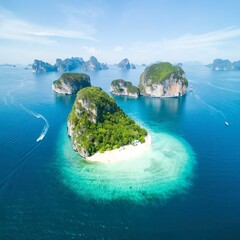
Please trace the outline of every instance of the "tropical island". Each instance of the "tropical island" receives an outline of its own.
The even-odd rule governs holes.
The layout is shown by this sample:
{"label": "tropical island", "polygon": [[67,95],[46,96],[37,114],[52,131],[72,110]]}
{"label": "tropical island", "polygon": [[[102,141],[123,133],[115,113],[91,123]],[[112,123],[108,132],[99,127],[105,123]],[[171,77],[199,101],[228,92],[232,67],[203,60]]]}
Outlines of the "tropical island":
{"label": "tropical island", "polygon": [[140,77],[139,86],[140,91],[142,96],[159,97],[177,97],[182,96],[186,94],[188,85],[188,81],[185,76],[185,72],[183,70],[180,66],[175,66],[168,62],[161,62],[156,64],[153,64],[146,68]]}
{"label": "tropical island", "polygon": [[79,153],[85,160],[102,162],[119,161],[133,157],[142,151],[145,152],[147,146],[151,143],[151,139],[146,130],[142,128],[124,113],[122,109],[118,107],[114,99],[112,98],[99,87],[88,87],[82,89],[78,92],[71,112],[68,117],[68,134],[71,138],[73,149]]}
{"label": "tropical island", "polygon": [[90,78],[87,74],[81,73],[63,73],[60,78],[54,81],[52,85],[52,90],[60,94],[75,94],[82,88],[91,86]]}
{"label": "tropical island", "polygon": [[111,82],[110,90],[112,94],[120,96],[127,96],[131,97],[138,98],[140,94],[140,91],[138,87],[134,86],[133,85],[130,81],[126,81],[122,79],[116,79]]}

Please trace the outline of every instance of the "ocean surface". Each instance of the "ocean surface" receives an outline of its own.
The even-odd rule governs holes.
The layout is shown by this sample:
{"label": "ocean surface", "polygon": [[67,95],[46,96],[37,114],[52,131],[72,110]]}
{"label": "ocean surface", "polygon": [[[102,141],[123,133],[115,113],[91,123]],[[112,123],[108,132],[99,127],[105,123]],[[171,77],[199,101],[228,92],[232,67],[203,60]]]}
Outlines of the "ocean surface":
{"label": "ocean surface", "polygon": [[[22,66],[13,67],[1,66],[0,73],[0,240],[49,239],[53,240],[70,239],[168,239],[199,240],[240,239],[240,72],[214,72],[201,65],[183,65],[193,91],[181,98],[162,99],[142,97],[138,99],[122,97],[114,97],[119,106],[131,117],[148,130],[152,137],[153,144],[150,150],[140,157],[126,162],[106,165],[86,163],[73,151],[66,130],[66,121],[74,101],[75,96],[59,96],[51,91],[52,82],[59,77],[59,73],[32,74],[31,69],[26,69]],[[88,72],[91,78],[92,85],[99,86],[110,94],[109,90],[111,80],[121,78],[137,84],[144,67],[139,67],[135,70],[124,71],[114,68],[104,71]]]}

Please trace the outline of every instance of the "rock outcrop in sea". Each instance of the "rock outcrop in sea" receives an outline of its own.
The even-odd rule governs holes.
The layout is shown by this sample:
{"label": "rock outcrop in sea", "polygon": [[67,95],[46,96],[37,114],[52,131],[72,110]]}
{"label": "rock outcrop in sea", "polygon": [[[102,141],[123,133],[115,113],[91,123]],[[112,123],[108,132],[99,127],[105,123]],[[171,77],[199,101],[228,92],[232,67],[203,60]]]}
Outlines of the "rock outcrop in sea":
{"label": "rock outcrop in sea", "polygon": [[186,94],[188,85],[188,81],[185,76],[185,74],[182,68],[178,66],[174,66],[168,62],[163,62],[154,64],[146,68],[144,72],[140,76],[139,88],[141,93],[141,95],[153,97],[177,97],[182,96]]}
{"label": "rock outcrop in sea", "polygon": [[110,90],[112,94],[120,96],[127,96],[136,98],[139,97],[140,93],[140,91],[138,87],[132,85],[132,83],[128,81],[124,81],[123,79],[116,79],[118,80],[113,80],[111,83]]}
{"label": "rock outcrop in sea", "polygon": [[80,89],[91,86],[90,78],[87,74],[81,73],[63,73],[59,79],[54,81],[52,85],[52,90],[60,94],[76,94]]}
{"label": "rock outcrop in sea", "polygon": [[88,157],[93,155],[97,152],[103,152],[109,150],[116,149],[132,143],[136,140],[142,143],[145,142],[145,136],[147,136],[146,130],[140,127],[119,108],[113,98],[112,98],[99,87],[88,87],[82,89],[78,92],[71,112],[68,118],[68,135],[71,137],[73,149],[79,152],[82,157]]}
{"label": "rock outcrop in sea", "polygon": [[104,70],[108,69],[108,68],[107,64],[101,63],[99,63],[96,57],[92,56],[91,56],[89,60],[84,63],[82,67],[82,70],[89,71],[93,71]]}
{"label": "rock outcrop in sea", "polygon": [[127,58],[126,58],[124,59],[119,63],[118,63],[117,67],[124,70],[135,69],[136,69],[136,67],[132,62],[131,64]]}
{"label": "rock outcrop in sea", "polygon": [[34,63],[32,65],[32,72],[35,73],[39,73],[52,72],[57,71],[57,67],[54,65],[52,65],[46,62],[44,62],[40,60],[34,60]]}
{"label": "rock outcrop in sea", "polygon": [[60,72],[66,72],[74,70],[79,68],[80,70],[84,63],[84,62],[83,58],[75,57],[71,57],[73,58],[68,58],[64,60],[60,59],[56,59],[56,61],[55,66],[57,67],[57,71]]}
{"label": "rock outcrop in sea", "polygon": [[208,66],[211,70],[218,71],[232,71],[230,70],[236,71],[240,71],[240,61],[231,62],[230,60],[226,59],[227,60],[219,59],[215,59],[212,64],[207,65],[207,68]]}
{"label": "rock outcrop in sea", "polygon": [[56,63],[53,65],[49,64],[51,63],[44,62],[40,60],[34,60],[34,62],[32,65],[32,69],[33,73],[37,73],[52,72],[54,71],[59,72],[66,72],[76,70],[95,71],[108,69],[108,68],[107,64],[103,63],[99,63],[96,57],[92,56],[89,60],[85,62],[82,57],[76,57],[68,58],[63,60],[58,58],[57,60],[56,58]]}

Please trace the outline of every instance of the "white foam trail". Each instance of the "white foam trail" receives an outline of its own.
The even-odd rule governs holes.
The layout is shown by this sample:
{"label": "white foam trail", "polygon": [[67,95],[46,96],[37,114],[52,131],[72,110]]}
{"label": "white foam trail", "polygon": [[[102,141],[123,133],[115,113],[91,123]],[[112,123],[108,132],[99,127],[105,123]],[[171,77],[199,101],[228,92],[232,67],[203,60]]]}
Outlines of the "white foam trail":
{"label": "white foam trail", "polygon": [[48,131],[49,127],[49,124],[47,120],[43,115],[36,113],[25,107],[21,104],[19,104],[15,102],[15,105],[17,105],[21,108],[26,112],[31,115],[39,119],[39,118],[43,120],[45,123],[45,124],[40,135],[36,140],[37,142],[43,140],[43,139],[46,135]]}
{"label": "white foam trail", "polygon": [[[9,102],[14,105],[21,108],[22,109],[27,113],[37,118],[41,118],[45,123],[45,124],[40,135],[36,140],[37,142],[43,140],[47,133],[49,128],[49,124],[47,120],[43,115],[36,113],[25,107],[21,104],[17,103],[12,95],[12,93],[18,90],[24,86],[24,82],[22,79],[20,83],[17,87],[13,89],[10,89],[7,93],[5,98],[4,96],[4,100],[5,104],[9,106]],[[8,103],[8,99],[10,100]]]}
{"label": "white foam trail", "polygon": [[49,127],[49,124],[46,118],[40,114],[36,114],[36,117],[39,118],[43,119],[45,123],[45,126],[44,126],[40,135],[36,140],[37,142],[42,140],[46,135],[48,131]]}
{"label": "white foam trail", "polygon": [[[22,79],[20,83],[17,87],[14,88],[9,90],[6,94],[6,96],[4,100],[5,104],[9,106],[9,103],[13,103],[12,104],[14,103],[14,96],[13,98],[12,93],[20,89],[24,86],[24,82]],[[8,101],[9,98],[9,102]]]}
{"label": "white foam trail", "polygon": [[223,112],[214,107],[201,99],[196,93],[195,91],[194,94],[194,95],[196,99],[204,105],[211,109],[212,111],[217,113],[222,116],[222,117],[226,122],[226,117],[223,113]]}
{"label": "white foam trail", "polygon": [[230,92],[235,93],[236,93],[240,94],[240,91],[230,89],[218,86],[211,84],[213,83],[207,82],[205,83],[208,84],[208,85],[217,89],[218,89]]}

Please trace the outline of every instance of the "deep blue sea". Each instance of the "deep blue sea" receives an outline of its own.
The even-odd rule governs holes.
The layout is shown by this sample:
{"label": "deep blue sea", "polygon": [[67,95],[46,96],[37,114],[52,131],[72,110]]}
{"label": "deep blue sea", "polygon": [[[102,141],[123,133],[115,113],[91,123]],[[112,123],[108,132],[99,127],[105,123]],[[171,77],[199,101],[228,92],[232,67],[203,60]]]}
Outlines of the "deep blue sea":
{"label": "deep blue sea", "polygon": [[[138,99],[122,97],[114,97],[120,107],[131,117],[146,128],[152,136],[153,144],[151,151],[146,153],[144,157],[125,163],[105,166],[86,163],[73,151],[66,130],[66,121],[74,101],[74,96],[60,96],[53,93],[51,88],[52,82],[59,77],[59,73],[32,74],[31,69],[26,69],[22,66],[12,67],[0,66],[0,240],[49,239],[53,240],[80,239],[162,239],[203,240],[240,239],[240,72],[214,72],[201,65],[184,65],[183,67],[194,91],[188,93],[186,97],[163,99],[142,97]],[[135,70],[124,71],[114,68],[108,70],[88,73],[91,78],[92,85],[99,86],[109,93],[111,80],[121,78],[137,84],[144,67],[139,67]],[[228,122],[229,126],[224,125]]]}

